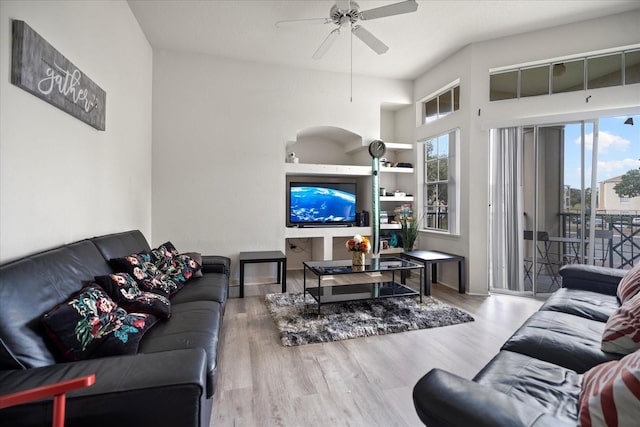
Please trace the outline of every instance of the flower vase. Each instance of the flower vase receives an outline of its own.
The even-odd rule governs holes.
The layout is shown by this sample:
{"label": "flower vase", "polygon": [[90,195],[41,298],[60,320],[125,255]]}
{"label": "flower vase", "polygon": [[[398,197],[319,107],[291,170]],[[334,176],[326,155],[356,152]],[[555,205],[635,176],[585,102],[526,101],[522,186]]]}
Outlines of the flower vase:
{"label": "flower vase", "polygon": [[355,266],[364,266],[365,264],[365,253],[360,251],[353,251],[352,254],[352,265]]}

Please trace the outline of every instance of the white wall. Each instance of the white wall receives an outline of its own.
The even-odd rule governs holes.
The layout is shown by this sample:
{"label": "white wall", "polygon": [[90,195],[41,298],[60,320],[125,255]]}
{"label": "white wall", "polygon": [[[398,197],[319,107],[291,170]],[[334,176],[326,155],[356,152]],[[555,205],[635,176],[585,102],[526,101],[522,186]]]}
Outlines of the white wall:
{"label": "white wall", "polygon": [[[640,109],[640,85],[592,90],[498,102],[489,102],[489,69],[636,44],[640,41],[640,9],[632,12],[490,41],[469,45],[414,81],[414,97],[416,101],[432,93],[451,81],[461,78],[461,108],[459,112],[430,124],[416,127],[416,139],[420,140],[456,127],[461,128],[461,220],[459,236],[444,236],[434,233],[424,233],[420,239],[422,247],[457,253],[467,258],[469,293],[486,294],[488,285],[488,264],[487,260],[488,226],[489,128],[497,126],[510,126],[520,124],[553,123],[570,120],[627,114]],[[455,273],[444,267],[445,281],[455,283]],[[592,95],[589,103],[584,102],[587,95]]]}
{"label": "white wall", "polygon": [[[3,1],[0,7],[0,262],[32,252],[91,236],[130,229],[141,229],[149,238],[151,229],[151,146],[152,50],[125,1],[96,2],[60,1]],[[106,91],[106,131],[101,132],[10,83],[12,19],[23,20],[95,82]]]}
{"label": "white wall", "polygon": [[180,250],[194,249],[204,253],[230,256],[234,261],[240,251],[285,249],[285,186],[284,163],[286,141],[295,141],[298,132],[317,126],[333,126],[345,129],[361,136],[366,144],[380,135],[380,103],[387,102],[410,104],[412,100],[412,82],[367,78],[354,76],[353,103],[349,103],[349,75],[300,70],[202,55],[156,50],[154,54],[153,145],[153,233],[155,244],[170,238]]}

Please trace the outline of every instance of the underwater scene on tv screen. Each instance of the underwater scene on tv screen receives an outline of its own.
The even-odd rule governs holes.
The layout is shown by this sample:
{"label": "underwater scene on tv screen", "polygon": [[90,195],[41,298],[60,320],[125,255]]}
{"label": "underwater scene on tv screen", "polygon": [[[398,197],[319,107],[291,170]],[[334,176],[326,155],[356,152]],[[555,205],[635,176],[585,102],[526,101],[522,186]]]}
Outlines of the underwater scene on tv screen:
{"label": "underwater scene on tv screen", "polygon": [[356,204],[355,185],[352,192],[344,191],[336,188],[308,185],[292,185],[290,189],[290,223],[328,223],[351,222],[355,222]]}

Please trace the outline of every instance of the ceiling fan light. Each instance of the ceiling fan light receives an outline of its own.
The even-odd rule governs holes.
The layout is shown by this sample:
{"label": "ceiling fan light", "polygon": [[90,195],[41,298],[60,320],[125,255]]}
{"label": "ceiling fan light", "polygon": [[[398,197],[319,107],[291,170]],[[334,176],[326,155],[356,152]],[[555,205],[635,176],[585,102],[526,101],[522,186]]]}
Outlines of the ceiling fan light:
{"label": "ceiling fan light", "polygon": [[566,65],[563,63],[553,64],[553,76],[558,77],[559,77],[565,74],[566,70]]}

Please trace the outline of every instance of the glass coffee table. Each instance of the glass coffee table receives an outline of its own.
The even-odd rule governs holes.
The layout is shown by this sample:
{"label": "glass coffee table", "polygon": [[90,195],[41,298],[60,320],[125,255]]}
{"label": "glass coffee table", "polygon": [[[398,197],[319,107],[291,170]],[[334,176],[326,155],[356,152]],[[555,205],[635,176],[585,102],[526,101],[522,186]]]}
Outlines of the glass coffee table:
{"label": "glass coffee table", "polygon": [[[410,296],[419,295],[422,304],[423,265],[408,260],[397,258],[372,258],[363,266],[353,266],[351,260],[309,261],[303,262],[303,294],[309,293],[317,302],[319,315],[322,304],[374,299]],[[389,271],[392,276],[391,281],[375,281],[374,277],[370,282],[351,284],[339,284],[328,286],[321,286],[322,278],[328,276],[349,275],[367,273],[384,273]],[[401,273],[408,270],[420,270],[419,293],[405,285],[404,275]],[[307,270],[317,277],[317,287],[307,287]],[[396,272],[400,275],[401,282],[396,282]]]}

